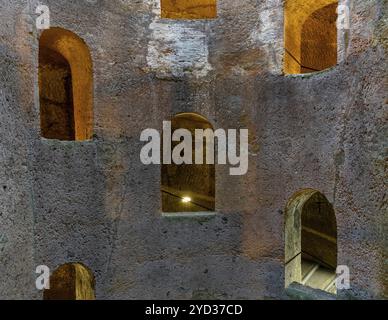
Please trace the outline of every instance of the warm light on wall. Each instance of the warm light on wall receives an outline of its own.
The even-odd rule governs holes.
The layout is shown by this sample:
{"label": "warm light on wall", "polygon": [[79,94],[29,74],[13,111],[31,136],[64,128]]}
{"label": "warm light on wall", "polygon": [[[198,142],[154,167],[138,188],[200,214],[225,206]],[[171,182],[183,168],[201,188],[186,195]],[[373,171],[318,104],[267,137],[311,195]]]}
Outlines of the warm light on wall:
{"label": "warm light on wall", "polygon": [[217,5],[216,0],[178,0],[180,1],[172,0],[161,0],[161,14],[162,18],[175,19],[211,19],[217,17]]}
{"label": "warm light on wall", "polygon": [[193,200],[189,197],[183,197],[182,200],[183,203],[189,203]]}
{"label": "warm light on wall", "polygon": [[313,1],[303,0],[285,0],[284,23],[285,49],[284,70],[285,74],[300,74],[321,71],[334,66],[337,64],[337,26],[336,24],[338,16],[336,12],[338,5],[338,0],[317,0]]}

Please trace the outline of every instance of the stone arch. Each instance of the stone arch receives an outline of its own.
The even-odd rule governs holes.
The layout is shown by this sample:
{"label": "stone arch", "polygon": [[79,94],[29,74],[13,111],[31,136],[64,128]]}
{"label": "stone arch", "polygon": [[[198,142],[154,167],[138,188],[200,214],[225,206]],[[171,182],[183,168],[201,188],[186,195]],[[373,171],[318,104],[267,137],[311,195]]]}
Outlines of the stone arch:
{"label": "stone arch", "polygon": [[[203,146],[203,164],[194,164],[195,160],[195,141],[194,137],[195,129],[209,129],[213,130],[212,124],[204,117],[195,113],[180,113],[171,118],[171,126],[172,132],[178,129],[186,129],[190,131],[192,138],[192,142],[193,164],[183,164],[179,165],[173,164],[163,164],[161,172],[162,212],[190,212],[211,211],[215,210],[215,164],[206,164],[206,155],[205,140]],[[179,143],[175,141],[172,145],[172,149]],[[192,200],[185,202],[189,198]]]}
{"label": "stone arch", "polygon": [[338,0],[317,0],[313,1],[299,0],[285,0],[284,27],[285,54],[284,61],[284,70],[285,74],[294,74],[309,73],[323,70],[331,67],[337,65],[337,53],[338,49],[337,38],[337,14]]}
{"label": "stone arch", "polygon": [[93,73],[92,60],[89,49],[85,42],[73,32],[60,28],[52,28],[43,31],[39,41],[39,89],[40,103],[41,133],[44,138],[64,140],[75,140],[79,141],[91,139],[93,134]]}
{"label": "stone arch", "polygon": [[285,284],[287,288],[293,282],[300,283],[315,288],[325,290],[332,293],[336,293],[335,283],[337,260],[337,229],[335,213],[332,206],[323,194],[318,191],[311,189],[306,189],[300,191],[290,198],[286,208],[285,221]]}
{"label": "stone arch", "polygon": [[178,0],[180,1],[172,0],[161,0],[161,18],[180,19],[207,19],[216,18],[217,14],[217,0]]}
{"label": "stone arch", "polygon": [[79,263],[67,263],[60,266],[54,271],[50,277],[50,289],[44,290],[43,296],[44,300],[95,300],[95,282],[93,274],[87,267]]}

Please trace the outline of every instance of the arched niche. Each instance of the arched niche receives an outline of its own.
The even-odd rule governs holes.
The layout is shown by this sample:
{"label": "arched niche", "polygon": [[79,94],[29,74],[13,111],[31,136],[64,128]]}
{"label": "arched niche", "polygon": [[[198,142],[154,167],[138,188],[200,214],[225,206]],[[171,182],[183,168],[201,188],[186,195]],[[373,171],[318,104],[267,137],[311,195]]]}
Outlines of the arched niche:
{"label": "arched niche", "polygon": [[54,271],[50,277],[50,289],[44,290],[43,296],[44,300],[95,300],[95,281],[92,272],[85,266],[79,263],[68,263],[60,266]]}
{"label": "arched niche", "polygon": [[[161,176],[162,208],[162,212],[203,212],[215,210],[215,164],[206,164],[206,141],[203,139],[203,164],[195,164],[195,129],[209,130],[213,130],[211,123],[204,117],[195,113],[180,113],[171,118],[171,128],[172,134],[175,130],[182,129],[186,129],[191,133],[192,141],[192,159],[193,164],[163,164]],[[172,142],[172,150],[180,142]],[[190,199],[190,201],[185,201],[185,199]]]}
{"label": "arched niche", "polygon": [[312,1],[306,0],[285,0],[284,27],[284,40],[285,44],[284,71],[285,74],[300,74],[321,71],[334,66],[337,64],[338,47],[337,42],[337,13],[338,1],[328,0],[316,0]]}
{"label": "arched niche", "polygon": [[41,131],[42,137],[49,139],[68,140],[74,140],[79,141],[91,139],[93,134],[93,72],[91,55],[87,46],[83,40],[72,32],[61,28],[51,28],[42,32],[39,42],[39,84]]}
{"label": "arched niche", "polygon": [[217,0],[178,0],[180,1],[172,0],[161,0],[161,17],[171,19],[207,19],[216,18],[217,14]]}
{"label": "arched niche", "polygon": [[286,208],[285,223],[285,286],[288,287],[293,281],[310,287],[327,291],[332,293],[336,293],[335,284],[337,261],[337,229],[335,213],[332,206],[323,194],[318,191],[311,189],[305,189],[295,194],[289,201]]}

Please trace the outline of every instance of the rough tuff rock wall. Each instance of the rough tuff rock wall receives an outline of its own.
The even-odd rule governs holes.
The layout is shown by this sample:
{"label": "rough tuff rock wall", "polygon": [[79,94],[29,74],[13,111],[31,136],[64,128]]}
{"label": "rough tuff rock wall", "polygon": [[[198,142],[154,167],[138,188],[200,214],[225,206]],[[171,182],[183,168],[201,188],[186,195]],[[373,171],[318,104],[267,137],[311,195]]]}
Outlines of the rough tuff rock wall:
{"label": "rough tuff rock wall", "polygon": [[[53,269],[66,262],[81,262],[92,270],[96,278],[96,298],[237,298],[268,299],[284,297],[284,208],[289,198],[299,189],[312,188],[323,193],[334,206],[338,228],[338,263],[349,265],[351,272],[352,290],[338,294],[362,297],[380,297],[386,289],[384,266],[386,223],[384,197],[383,111],[384,95],[385,49],[382,1],[353,0],[351,32],[341,34],[339,65],[331,70],[312,75],[286,76],[282,75],[283,45],[283,2],[279,0],[247,1],[218,0],[218,19],[192,21],[160,19],[159,0],[76,1],[46,0],[51,10],[52,25],[71,30],[83,38],[90,48],[94,66],[94,139],[86,142],[61,142],[39,138],[39,115],[37,79],[38,51],[38,35],[29,33],[28,28],[17,28],[1,33],[0,41],[7,43],[11,58],[17,53],[21,43],[33,42],[22,47],[25,61],[18,78],[10,77],[25,99],[36,104],[10,102],[12,121],[32,131],[28,139],[32,156],[28,163],[33,178],[34,242],[35,264],[48,264]],[[139,156],[142,145],[139,141],[141,131],[147,128],[162,129],[162,121],[179,112],[197,112],[208,118],[215,128],[248,128],[250,132],[250,167],[247,176],[231,177],[226,166],[216,166],[216,215],[212,217],[171,218],[161,216],[160,167],[141,165]],[[15,10],[11,21],[21,21],[26,17],[18,5],[1,3],[3,8]],[[27,141],[14,135],[8,144],[20,152]],[[24,223],[14,226],[13,234],[25,234]],[[12,179],[20,179],[28,172],[18,173]],[[17,259],[11,252],[6,252],[7,259]],[[18,214],[27,214],[28,210],[17,210]],[[19,113],[30,118],[18,118]],[[13,66],[10,60],[5,67]]]}

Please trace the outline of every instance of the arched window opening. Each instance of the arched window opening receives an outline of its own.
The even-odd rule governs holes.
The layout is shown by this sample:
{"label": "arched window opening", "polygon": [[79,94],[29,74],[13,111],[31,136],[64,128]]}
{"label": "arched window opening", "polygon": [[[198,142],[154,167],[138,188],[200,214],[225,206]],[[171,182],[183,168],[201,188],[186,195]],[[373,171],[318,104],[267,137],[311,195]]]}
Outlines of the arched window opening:
{"label": "arched window opening", "polygon": [[93,89],[92,62],[89,50],[84,41],[72,32],[59,28],[51,28],[43,32],[40,38],[39,47],[39,91],[40,101],[41,135],[45,138],[49,139],[68,140],[75,140],[79,141],[91,139],[93,132]]}
{"label": "arched window opening", "polygon": [[77,263],[68,263],[61,266],[54,271],[50,277],[50,289],[44,290],[43,296],[44,300],[95,300],[95,281],[91,271],[81,264]]}
{"label": "arched window opening", "polygon": [[336,23],[338,15],[337,14],[338,1],[328,0],[318,0],[314,1],[298,0],[287,0],[285,6],[285,51],[284,72],[287,74],[300,74],[320,71],[331,67],[337,65],[337,27]]}
{"label": "arched window opening", "polygon": [[286,287],[293,282],[297,282],[310,287],[327,291],[331,293],[336,293],[335,281],[336,277],[337,257],[337,230],[335,214],[333,208],[324,195],[314,190],[308,189],[300,192],[293,196],[287,205],[285,225],[285,281]]}
{"label": "arched window opening", "polygon": [[217,4],[216,0],[161,0],[161,14],[162,18],[177,19],[211,19],[217,17]]}
{"label": "arched window opening", "polygon": [[[215,211],[215,164],[206,164],[206,139],[203,140],[203,164],[195,164],[195,129],[200,129],[204,130],[209,129],[213,130],[212,125],[203,117],[197,114],[191,113],[183,113],[174,116],[171,122],[171,128],[172,132],[179,129],[186,129],[191,132],[192,140],[192,164],[167,164],[162,164],[162,184],[161,188],[162,194],[162,208],[163,212],[194,212]],[[172,151],[179,142],[172,142]]]}

